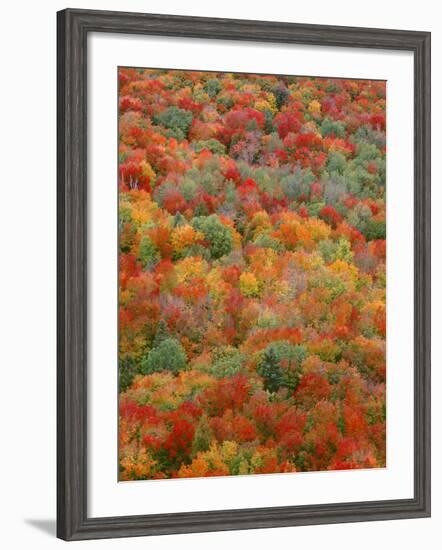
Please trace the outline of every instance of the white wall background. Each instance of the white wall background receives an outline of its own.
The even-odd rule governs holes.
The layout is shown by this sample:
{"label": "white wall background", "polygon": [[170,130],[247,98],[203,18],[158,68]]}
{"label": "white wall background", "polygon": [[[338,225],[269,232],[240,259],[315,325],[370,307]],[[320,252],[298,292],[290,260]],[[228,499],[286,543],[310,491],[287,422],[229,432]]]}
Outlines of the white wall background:
{"label": "white wall background", "polygon": [[404,550],[417,548],[438,549],[442,538],[442,416],[441,335],[442,219],[440,213],[442,168],[439,160],[442,141],[440,132],[442,96],[442,31],[439,2],[430,0],[391,2],[376,0],[357,2],[353,0],[316,0],[312,2],[291,2],[280,0],[259,3],[255,0],[212,2],[205,0],[150,0],[97,0],[92,4],[54,0],[35,2],[6,3],[2,8],[0,104],[1,197],[0,208],[0,333],[1,337],[0,458],[0,538],[2,547],[13,550],[29,547],[37,550],[63,547],[64,542],[55,539],[55,247],[55,166],[56,130],[55,12],[66,7],[73,7],[330,24],[425,30],[432,31],[433,83],[433,470],[433,517],[429,519],[247,531],[75,543],[69,547],[118,548],[191,549],[257,547],[323,548],[344,550],[356,548],[360,550],[395,547]]}

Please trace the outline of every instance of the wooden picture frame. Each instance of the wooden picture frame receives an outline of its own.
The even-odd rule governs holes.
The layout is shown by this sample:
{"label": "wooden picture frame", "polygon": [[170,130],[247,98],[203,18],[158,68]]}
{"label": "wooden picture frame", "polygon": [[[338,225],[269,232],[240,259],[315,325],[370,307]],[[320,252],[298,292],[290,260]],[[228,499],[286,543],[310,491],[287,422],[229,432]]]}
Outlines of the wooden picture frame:
{"label": "wooden picture frame", "polygon": [[[67,9],[57,14],[58,35],[57,134],[57,203],[58,243],[57,252],[58,368],[57,399],[57,471],[57,536],[65,540],[74,540],[304,525],[426,517],[430,516],[430,33],[423,32],[253,21]],[[412,51],[414,58],[414,265],[414,498],[398,500],[260,508],[115,517],[90,518],[87,514],[87,246],[87,37],[90,32],[136,34],[298,44]]]}

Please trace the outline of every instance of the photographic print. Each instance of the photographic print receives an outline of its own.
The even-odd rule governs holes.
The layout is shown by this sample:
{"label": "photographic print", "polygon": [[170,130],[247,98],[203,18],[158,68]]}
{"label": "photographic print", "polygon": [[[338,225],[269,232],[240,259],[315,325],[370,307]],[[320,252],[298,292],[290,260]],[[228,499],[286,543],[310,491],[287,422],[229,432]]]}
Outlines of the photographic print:
{"label": "photographic print", "polygon": [[380,468],[386,467],[386,81],[119,67],[119,169],[118,173],[119,281],[119,481]]}

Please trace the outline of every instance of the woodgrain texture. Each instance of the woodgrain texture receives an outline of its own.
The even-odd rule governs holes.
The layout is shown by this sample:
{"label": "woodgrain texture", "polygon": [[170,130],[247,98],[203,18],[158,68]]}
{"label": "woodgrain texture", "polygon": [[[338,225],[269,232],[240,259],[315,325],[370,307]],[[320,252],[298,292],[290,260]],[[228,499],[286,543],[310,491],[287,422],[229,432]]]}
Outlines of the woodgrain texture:
{"label": "woodgrain texture", "polygon": [[[69,9],[58,13],[57,47],[58,51],[57,118],[58,128],[57,147],[57,225],[57,310],[58,322],[57,345],[57,450],[57,536],[65,540],[72,540],[288,526],[423,517],[430,516],[430,33],[422,32],[191,17],[187,17]],[[414,366],[415,372],[414,471],[414,498],[401,500],[230,510],[120,517],[87,518],[87,195],[87,32],[102,32],[309,44],[413,51],[414,55],[415,117],[414,174],[415,258]]]}

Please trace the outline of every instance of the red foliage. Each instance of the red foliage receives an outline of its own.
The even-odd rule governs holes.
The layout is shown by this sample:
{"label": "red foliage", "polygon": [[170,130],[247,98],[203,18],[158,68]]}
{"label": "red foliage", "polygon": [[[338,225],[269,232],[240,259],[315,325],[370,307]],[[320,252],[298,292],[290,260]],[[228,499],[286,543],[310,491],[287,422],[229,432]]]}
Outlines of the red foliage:
{"label": "red foliage", "polygon": [[338,227],[337,226],[343,219],[342,215],[338,213],[334,207],[330,205],[325,205],[319,213],[320,217],[330,225],[334,228]]}
{"label": "red foliage", "polygon": [[174,459],[181,455],[187,456],[190,452],[195,432],[195,428],[188,420],[182,419],[177,419],[173,424],[171,431],[163,443],[162,447],[166,450],[170,458]]}
{"label": "red foliage", "polygon": [[230,409],[235,411],[240,410],[247,399],[249,395],[251,388],[250,382],[245,375],[238,374],[230,378],[224,378],[220,380],[212,387],[204,391],[199,397],[198,402],[211,416],[216,416],[221,414],[226,410]]}
{"label": "red foliage", "polygon": [[[385,83],[373,81],[149,69],[119,69],[119,289],[120,479],[154,479],[378,467],[385,465],[386,295],[386,240],[371,240],[385,220]],[[351,243],[351,251],[342,247],[342,237]]]}
{"label": "red foliage", "polygon": [[284,113],[280,113],[274,118],[273,123],[277,128],[278,133],[281,139],[283,139],[291,132],[297,133],[301,129],[303,118],[301,112],[286,112]]}

